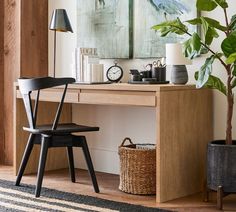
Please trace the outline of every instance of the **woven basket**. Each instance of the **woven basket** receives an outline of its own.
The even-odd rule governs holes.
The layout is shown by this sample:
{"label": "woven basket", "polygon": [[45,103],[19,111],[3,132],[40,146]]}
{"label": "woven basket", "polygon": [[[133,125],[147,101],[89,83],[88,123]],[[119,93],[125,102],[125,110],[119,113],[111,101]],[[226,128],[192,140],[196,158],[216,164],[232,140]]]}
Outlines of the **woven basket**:
{"label": "woven basket", "polygon": [[[125,138],[122,143],[119,147],[119,151],[118,151],[120,159],[120,180],[119,189],[127,193],[136,194],[148,195],[152,194],[156,194],[156,150],[154,144],[133,144],[130,138]],[[125,141],[129,141],[130,145],[125,145]],[[147,148],[151,146],[153,148]]]}

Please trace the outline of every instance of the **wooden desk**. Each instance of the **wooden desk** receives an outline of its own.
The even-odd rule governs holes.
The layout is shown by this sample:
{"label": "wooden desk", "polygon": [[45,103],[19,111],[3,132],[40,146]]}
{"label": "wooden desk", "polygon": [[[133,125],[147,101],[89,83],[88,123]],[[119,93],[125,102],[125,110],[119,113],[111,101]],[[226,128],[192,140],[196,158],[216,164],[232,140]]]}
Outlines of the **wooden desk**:
{"label": "wooden desk", "polygon": [[[65,100],[66,104],[63,111],[62,121],[71,121],[72,112],[71,103],[80,104],[119,105],[125,106],[130,105],[135,106],[154,107],[157,126],[156,132],[157,156],[156,184],[157,188],[156,199],[157,202],[162,202],[188,195],[201,191],[203,187],[205,176],[205,155],[207,143],[212,140],[213,136],[212,101],[212,92],[207,89],[196,90],[194,86],[188,85],[181,86],[165,85],[132,85],[123,83],[121,84],[95,85],[70,85]],[[20,93],[16,83],[15,88],[14,130],[14,168],[17,172],[27,138],[27,134],[22,130],[22,126],[27,123]],[[59,102],[62,89],[60,87],[52,89],[48,89],[41,92],[41,99],[43,107],[40,110],[41,116],[38,121],[41,122],[46,122],[55,115],[50,113],[55,106],[55,102]],[[50,152],[48,156],[47,170],[62,168],[67,167],[67,162],[65,150],[56,149],[54,152]],[[27,172],[35,172],[37,167],[38,149],[35,149],[32,155],[27,168]]]}

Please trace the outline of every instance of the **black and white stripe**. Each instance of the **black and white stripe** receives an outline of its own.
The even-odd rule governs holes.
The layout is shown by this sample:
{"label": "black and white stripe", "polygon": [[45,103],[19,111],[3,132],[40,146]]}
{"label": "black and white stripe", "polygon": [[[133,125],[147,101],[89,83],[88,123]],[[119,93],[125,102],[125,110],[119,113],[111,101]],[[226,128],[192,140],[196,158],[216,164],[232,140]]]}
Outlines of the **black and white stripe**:
{"label": "black and white stripe", "polygon": [[68,212],[89,211],[87,212],[96,211],[106,212],[125,211],[137,211],[143,212],[148,211],[167,211],[161,209],[145,207],[112,201],[100,199],[98,198],[87,196],[64,192],[59,191],[51,189],[43,188],[40,198],[34,198],[34,187],[30,185],[25,185],[18,187],[14,186],[14,182],[0,180],[0,211],[15,211],[13,212],[22,211],[35,211],[49,211]]}

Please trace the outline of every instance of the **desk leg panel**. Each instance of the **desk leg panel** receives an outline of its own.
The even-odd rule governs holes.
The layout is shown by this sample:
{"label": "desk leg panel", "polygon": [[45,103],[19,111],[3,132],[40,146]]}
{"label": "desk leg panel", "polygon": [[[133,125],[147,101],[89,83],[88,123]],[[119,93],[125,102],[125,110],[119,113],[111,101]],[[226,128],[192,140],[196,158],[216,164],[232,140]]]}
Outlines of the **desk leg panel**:
{"label": "desk leg panel", "polygon": [[[14,173],[17,174],[22,157],[27,141],[29,134],[22,129],[23,126],[28,126],[27,118],[26,115],[22,99],[15,99],[14,122],[14,130],[13,134],[14,138]],[[46,166],[46,170],[53,170],[63,168],[67,168],[68,166],[66,150],[65,148],[52,148],[54,149],[49,149]],[[51,123],[55,116],[56,110],[58,103],[46,102],[40,102],[39,105],[38,118],[37,123],[40,124]],[[32,152],[25,171],[25,174],[33,173],[37,172],[38,163],[40,150],[40,145],[35,145]],[[62,112],[60,122],[71,122],[71,118],[72,114],[71,104],[64,104]]]}
{"label": "desk leg panel", "polygon": [[202,190],[205,177],[206,151],[207,143],[213,139],[213,121],[212,98],[212,90],[202,89],[200,90],[165,91],[159,93],[158,98],[157,96],[159,104],[157,108],[157,180],[157,202],[163,202],[192,194]]}

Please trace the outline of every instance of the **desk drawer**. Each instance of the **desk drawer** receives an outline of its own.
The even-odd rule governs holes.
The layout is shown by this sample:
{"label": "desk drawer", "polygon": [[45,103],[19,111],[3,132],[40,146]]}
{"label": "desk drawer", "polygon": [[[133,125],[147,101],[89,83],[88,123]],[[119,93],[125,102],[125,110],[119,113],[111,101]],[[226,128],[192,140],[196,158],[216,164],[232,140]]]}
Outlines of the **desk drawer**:
{"label": "desk drawer", "polygon": [[[40,98],[40,100],[47,101],[55,102],[59,102],[61,101],[62,93],[63,95],[63,90],[60,91],[62,92],[46,90],[45,91],[41,91]],[[79,97],[78,91],[67,91],[65,98],[65,102],[72,103],[78,103],[78,95]]]}
{"label": "desk drawer", "polygon": [[[47,89],[40,91],[40,96],[39,100],[41,101],[56,102],[60,102],[62,97],[63,91],[62,89],[58,90],[49,89],[45,90]],[[65,102],[66,103],[78,103],[78,95],[79,97],[78,91],[75,91],[71,90],[66,93]],[[33,92],[31,95],[32,100],[33,99],[36,99],[36,92]],[[18,89],[17,94],[17,98],[22,98],[20,91]]]}
{"label": "desk drawer", "polygon": [[95,104],[116,105],[127,105],[142,106],[146,106],[155,107],[156,105],[156,93],[154,92],[147,92],[127,91],[110,91],[102,90],[98,91],[90,90],[81,90],[79,96],[79,103],[91,104]]}

